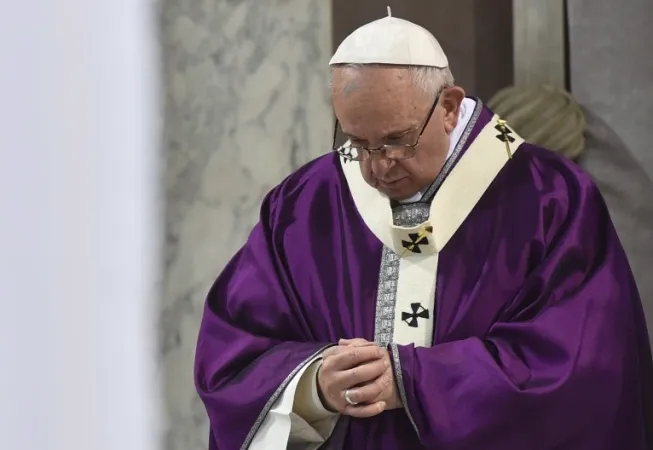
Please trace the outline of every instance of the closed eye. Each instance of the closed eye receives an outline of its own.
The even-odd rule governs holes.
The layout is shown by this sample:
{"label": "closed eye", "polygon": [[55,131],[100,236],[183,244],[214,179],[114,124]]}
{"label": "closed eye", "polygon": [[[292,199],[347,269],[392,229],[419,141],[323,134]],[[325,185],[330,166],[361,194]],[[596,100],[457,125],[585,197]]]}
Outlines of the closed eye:
{"label": "closed eye", "polygon": [[387,135],[385,139],[387,141],[397,142],[398,141],[404,141],[412,135],[414,130],[413,128],[403,130],[394,132]]}

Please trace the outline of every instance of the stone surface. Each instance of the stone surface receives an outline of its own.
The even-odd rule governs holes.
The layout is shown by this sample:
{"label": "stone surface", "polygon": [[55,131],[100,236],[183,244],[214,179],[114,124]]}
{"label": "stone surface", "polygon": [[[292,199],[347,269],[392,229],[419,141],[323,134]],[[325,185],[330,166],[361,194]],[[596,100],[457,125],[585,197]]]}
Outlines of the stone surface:
{"label": "stone surface", "polygon": [[538,86],[543,84],[561,88],[566,88],[565,21],[565,0],[513,0],[513,24],[515,85],[522,86]]}
{"label": "stone surface", "polygon": [[580,161],[581,166],[590,173],[596,182],[609,208],[612,220],[629,259],[632,270],[637,283],[649,326],[653,331],[653,279],[650,275],[651,260],[653,262],[653,181],[649,178],[639,162],[612,128],[595,114],[586,109],[587,129],[586,151]]}
{"label": "stone surface", "polygon": [[269,0],[264,2],[249,0],[162,0],[160,7],[165,80],[166,206],[166,232],[164,293],[161,322],[162,369],[165,382],[165,397],[168,415],[167,450],[205,450],[208,434],[206,413],[195,392],[192,373],[195,344],[205,295],[217,274],[244,241],[257,218],[259,205],[264,195],[288,174],[310,159],[329,150],[331,145],[332,117],[328,88],[328,62],[331,52],[331,21],[330,2],[325,0]]}
{"label": "stone surface", "polygon": [[621,3],[605,0],[575,0],[567,2],[569,22],[570,80],[572,94],[586,109],[588,128],[587,156],[583,164],[597,181],[605,197],[634,272],[648,319],[649,328],[653,330],[653,280],[650,276],[650,269],[653,258],[653,150],[651,146],[653,118],[653,29],[650,25],[653,20],[653,7],[650,0],[631,0]]}
{"label": "stone surface", "polygon": [[576,0],[568,2],[571,91],[580,103],[608,125],[620,138],[641,164],[648,176],[653,179],[653,150],[651,146],[653,118],[653,29],[650,25],[653,21],[653,6],[650,0],[630,0],[626,2],[615,2],[611,0]]}

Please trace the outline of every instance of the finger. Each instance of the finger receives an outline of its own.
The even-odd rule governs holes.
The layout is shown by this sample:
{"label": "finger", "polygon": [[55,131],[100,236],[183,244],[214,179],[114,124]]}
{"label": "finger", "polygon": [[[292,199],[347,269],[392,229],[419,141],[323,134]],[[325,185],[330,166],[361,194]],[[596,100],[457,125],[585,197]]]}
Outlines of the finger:
{"label": "finger", "polygon": [[325,358],[332,356],[337,353],[339,346],[336,345],[328,348],[324,351],[322,353],[322,357]]}
{"label": "finger", "polygon": [[[339,389],[351,389],[356,386],[374,381],[380,378],[389,368],[389,364],[387,360],[379,359],[363,364],[344,371],[336,372],[334,375],[334,385]],[[353,400],[358,402],[360,400]]]}
{"label": "finger", "polygon": [[377,345],[373,342],[371,342],[361,338],[357,338],[353,339],[340,339],[339,341],[339,345],[344,346],[360,346]]}
{"label": "finger", "polygon": [[331,346],[322,353],[322,355],[325,359],[328,356],[333,356],[333,355],[343,351],[350,347],[357,347],[377,345],[372,342],[367,341],[361,338],[356,338],[350,340],[344,339],[340,339],[338,345]]}
{"label": "finger", "polygon": [[392,380],[391,372],[390,374],[387,370],[383,375],[377,377],[374,381],[355,388],[348,391],[348,395],[351,401],[362,404],[364,403],[369,404],[374,402],[383,392],[389,385]]}
{"label": "finger", "polygon": [[384,401],[380,401],[370,405],[365,405],[347,406],[344,411],[344,414],[354,417],[359,418],[367,418],[375,416],[383,412],[386,408],[386,404]]}
{"label": "finger", "polygon": [[324,358],[331,357],[346,350],[350,348],[350,346],[336,345],[331,347],[330,347],[322,353],[322,357]]}
{"label": "finger", "polygon": [[348,347],[334,354],[325,363],[329,362],[329,366],[337,371],[347,370],[362,364],[379,359],[383,358],[383,353],[382,349],[376,346],[367,346],[363,347]]}

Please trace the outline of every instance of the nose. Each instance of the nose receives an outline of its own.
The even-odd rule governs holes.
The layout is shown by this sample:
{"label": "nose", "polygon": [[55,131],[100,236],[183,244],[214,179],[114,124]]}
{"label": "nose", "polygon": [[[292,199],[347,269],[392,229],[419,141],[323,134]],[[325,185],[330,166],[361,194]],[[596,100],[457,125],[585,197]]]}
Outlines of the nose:
{"label": "nose", "polygon": [[395,161],[388,158],[383,154],[378,153],[370,155],[370,162],[373,175],[377,178],[383,178],[390,168],[394,165]]}

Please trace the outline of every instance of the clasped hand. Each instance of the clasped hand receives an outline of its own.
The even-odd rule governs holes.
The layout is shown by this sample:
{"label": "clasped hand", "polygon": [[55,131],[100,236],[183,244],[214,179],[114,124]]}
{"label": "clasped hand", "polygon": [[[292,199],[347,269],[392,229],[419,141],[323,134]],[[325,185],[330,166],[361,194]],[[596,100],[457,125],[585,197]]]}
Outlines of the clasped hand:
{"label": "clasped hand", "polygon": [[[363,339],[346,340],[342,339],[339,344],[326,350],[323,355],[323,362],[318,372],[317,380],[321,398],[325,407],[333,411],[359,418],[365,418],[375,416],[386,410],[403,407],[396,391],[396,386],[388,350],[380,347]],[[347,402],[345,394],[348,390],[348,399],[357,404],[353,406]]]}

